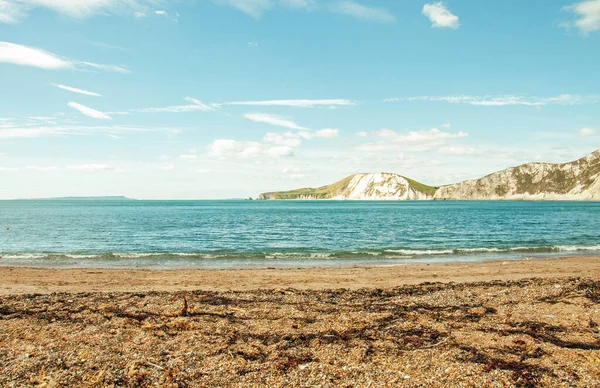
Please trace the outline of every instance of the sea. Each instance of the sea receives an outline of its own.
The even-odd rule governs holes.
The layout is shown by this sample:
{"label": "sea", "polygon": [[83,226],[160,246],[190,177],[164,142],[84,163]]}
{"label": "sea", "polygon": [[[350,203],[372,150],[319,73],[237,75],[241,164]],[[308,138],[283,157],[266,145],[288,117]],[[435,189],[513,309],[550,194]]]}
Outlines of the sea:
{"label": "sea", "polygon": [[138,268],[161,269],[196,268],[278,268],[388,266],[422,263],[443,263],[533,259],[575,255],[600,255],[600,202],[452,201],[259,201],[237,200],[162,201],[110,200],[22,200],[0,201],[0,266],[14,266],[68,268]]}

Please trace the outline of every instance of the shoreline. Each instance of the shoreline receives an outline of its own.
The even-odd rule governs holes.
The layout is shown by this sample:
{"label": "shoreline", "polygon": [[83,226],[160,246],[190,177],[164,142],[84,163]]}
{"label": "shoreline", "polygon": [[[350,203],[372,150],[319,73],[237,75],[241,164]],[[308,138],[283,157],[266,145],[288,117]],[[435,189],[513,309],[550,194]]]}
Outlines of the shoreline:
{"label": "shoreline", "polygon": [[600,277],[600,256],[566,256],[558,258],[484,261],[472,263],[441,263],[389,266],[326,268],[315,268],[213,269],[132,269],[64,268],[0,267],[0,295],[29,294],[33,293],[46,294],[56,292],[78,293],[85,292],[137,292],[160,291],[172,292],[197,290],[218,291],[246,291],[250,290],[291,288],[303,290],[386,288],[427,283],[463,283],[499,280],[508,281],[530,278]]}

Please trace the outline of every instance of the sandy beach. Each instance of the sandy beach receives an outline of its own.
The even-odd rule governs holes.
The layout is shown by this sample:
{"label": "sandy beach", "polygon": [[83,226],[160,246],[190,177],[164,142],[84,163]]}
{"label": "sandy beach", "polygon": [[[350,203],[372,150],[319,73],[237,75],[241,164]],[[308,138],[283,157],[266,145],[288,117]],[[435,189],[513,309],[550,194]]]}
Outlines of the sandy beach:
{"label": "sandy beach", "polygon": [[272,270],[174,271],[0,268],[0,387],[124,386],[133,387],[156,385],[167,387],[250,386],[336,386],[355,387],[413,386],[429,387],[462,386],[511,387],[600,386],[600,257],[573,257],[560,259],[378,268]]}
{"label": "sandy beach", "polygon": [[292,288],[301,289],[370,288],[387,288],[429,282],[466,282],[498,280],[513,280],[535,277],[586,277],[600,274],[600,256],[578,256],[544,260],[534,259],[457,264],[430,264],[383,267],[344,268],[211,270],[192,269],[176,270],[96,269],[47,269],[8,267],[0,267],[0,295],[31,293],[74,292],[122,292],[206,290],[217,291]]}

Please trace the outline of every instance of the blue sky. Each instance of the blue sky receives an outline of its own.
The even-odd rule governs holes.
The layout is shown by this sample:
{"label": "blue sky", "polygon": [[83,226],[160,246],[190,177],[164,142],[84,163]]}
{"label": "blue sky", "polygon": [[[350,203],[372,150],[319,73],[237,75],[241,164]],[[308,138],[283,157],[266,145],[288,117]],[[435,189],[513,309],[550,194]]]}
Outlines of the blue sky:
{"label": "blue sky", "polygon": [[259,192],[327,184],[357,172],[394,171],[431,185],[452,183],[530,161],[562,162],[576,159],[600,147],[600,0],[454,1],[311,0],[0,0],[0,199],[79,195],[124,195],[137,198],[223,198],[256,196]]}

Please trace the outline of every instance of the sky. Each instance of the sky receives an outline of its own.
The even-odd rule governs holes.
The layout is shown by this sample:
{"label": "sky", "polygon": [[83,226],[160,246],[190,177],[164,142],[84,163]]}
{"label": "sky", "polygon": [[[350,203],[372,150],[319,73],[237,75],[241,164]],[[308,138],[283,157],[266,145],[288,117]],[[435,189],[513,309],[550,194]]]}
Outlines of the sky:
{"label": "sky", "polygon": [[442,185],[479,177],[494,171],[532,161],[559,162],[573,161],[600,147],[600,0],[505,0],[501,1],[353,0],[0,0],[0,199],[75,196],[121,195],[142,199],[195,199],[256,197],[260,192],[326,185],[357,172],[395,172],[430,185]]}

